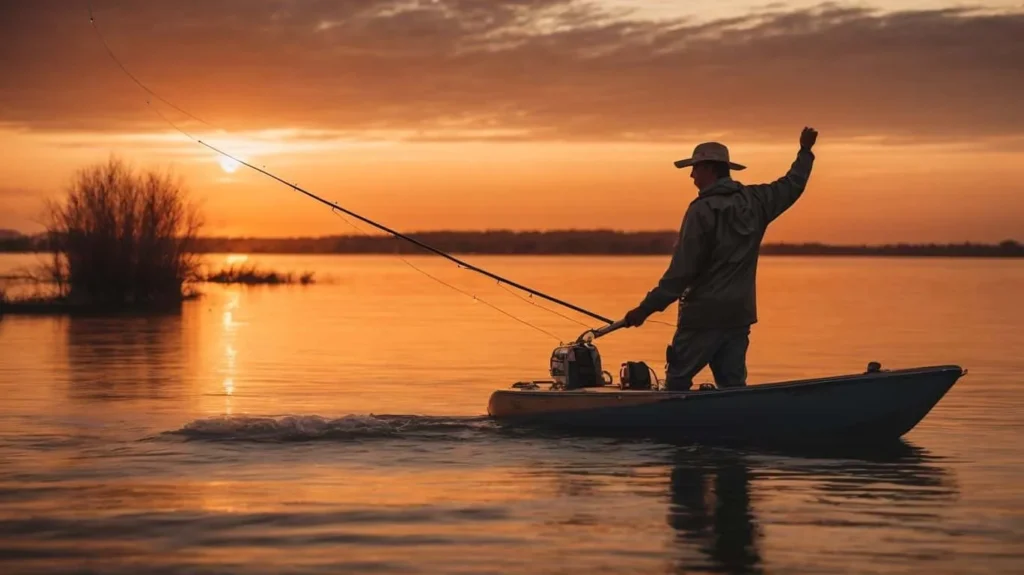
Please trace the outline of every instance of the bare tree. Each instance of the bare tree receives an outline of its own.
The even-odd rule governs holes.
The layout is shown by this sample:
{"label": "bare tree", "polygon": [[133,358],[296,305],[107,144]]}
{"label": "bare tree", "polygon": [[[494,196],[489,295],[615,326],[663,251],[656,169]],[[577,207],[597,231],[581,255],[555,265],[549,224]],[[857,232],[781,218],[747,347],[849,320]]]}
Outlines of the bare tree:
{"label": "bare tree", "polygon": [[112,156],[106,163],[90,166],[78,172],[62,201],[47,203],[47,245],[52,258],[45,272],[68,303],[111,306],[136,306],[161,305],[181,301],[185,295],[185,285],[196,278],[199,262],[195,247],[202,220],[196,205],[189,200],[187,191],[179,179],[152,171],[137,173],[120,159]]}

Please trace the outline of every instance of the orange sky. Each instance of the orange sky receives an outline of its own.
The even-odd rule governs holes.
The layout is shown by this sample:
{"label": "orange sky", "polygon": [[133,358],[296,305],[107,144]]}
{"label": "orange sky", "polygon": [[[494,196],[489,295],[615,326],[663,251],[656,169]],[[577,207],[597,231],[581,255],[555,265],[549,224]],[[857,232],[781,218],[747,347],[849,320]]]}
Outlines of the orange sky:
{"label": "orange sky", "polygon": [[888,1],[886,13],[863,3],[810,10],[810,2],[775,3],[769,12],[759,2],[732,0],[704,9],[691,4],[610,0],[582,5],[566,0],[443,0],[409,8],[408,2],[297,3],[287,12],[279,2],[226,0],[198,3],[94,1],[97,25],[119,60],[156,93],[211,125],[200,124],[139,90],[106,53],[81,3],[30,0],[3,3],[0,27],[0,227],[36,231],[43,198],[58,195],[77,169],[116,153],[140,167],[174,168],[203,203],[208,233],[267,236],[337,234],[353,231],[321,205],[245,167],[230,173],[214,154],[168,126],[154,109],[192,134],[359,213],[401,230],[509,228],[675,229],[694,190],[686,172],[670,165],[704,139],[727,142],[735,160],[750,166],[734,177],[750,183],[776,179],[789,168],[804,124],[820,129],[817,164],[806,196],[768,232],[768,241],[883,242],[1024,240],[1024,105],[1024,13],[1008,11],[1015,2],[996,2],[977,12],[946,11],[945,1]]}

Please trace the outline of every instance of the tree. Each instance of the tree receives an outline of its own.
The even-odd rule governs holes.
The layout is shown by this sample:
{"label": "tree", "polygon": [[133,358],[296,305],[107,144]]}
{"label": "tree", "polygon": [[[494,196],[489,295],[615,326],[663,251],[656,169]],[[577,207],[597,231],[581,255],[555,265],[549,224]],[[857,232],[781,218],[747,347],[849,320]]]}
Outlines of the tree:
{"label": "tree", "polygon": [[60,296],[70,303],[114,307],[146,307],[177,303],[186,297],[185,285],[196,277],[199,261],[194,249],[202,221],[196,205],[189,200],[187,191],[179,179],[152,171],[137,173],[117,157],[112,156],[107,162],[87,167],[76,174],[62,202],[48,202],[46,215],[47,247],[53,258],[45,271],[58,288]]}

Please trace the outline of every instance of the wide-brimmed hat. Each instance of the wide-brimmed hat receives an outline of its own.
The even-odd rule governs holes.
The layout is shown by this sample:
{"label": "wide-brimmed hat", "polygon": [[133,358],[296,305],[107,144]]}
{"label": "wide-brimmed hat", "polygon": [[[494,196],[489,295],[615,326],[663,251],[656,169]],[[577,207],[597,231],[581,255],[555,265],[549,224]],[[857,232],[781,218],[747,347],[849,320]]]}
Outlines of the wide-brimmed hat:
{"label": "wide-brimmed hat", "polygon": [[727,163],[730,169],[735,170],[743,170],[747,166],[731,162],[729,156],[729,151],[726,145],[716,142],[705,142],[695,146],[692,157],[675,161],[674,164],[677,168],[682,168],[694,165],[695,163],[703,161],[718,161]]}

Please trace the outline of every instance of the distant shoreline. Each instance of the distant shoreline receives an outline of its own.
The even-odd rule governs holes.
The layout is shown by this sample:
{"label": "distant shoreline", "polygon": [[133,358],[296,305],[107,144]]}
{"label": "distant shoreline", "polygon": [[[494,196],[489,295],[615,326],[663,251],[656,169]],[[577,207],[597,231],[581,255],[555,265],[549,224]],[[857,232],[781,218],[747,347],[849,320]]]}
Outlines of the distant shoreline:
{"label": "distant shoreline", "polygon": [[[496,230],[477,232],[414,232],[407,235],[446,253],[468,255],[594,255],[615,256],[667,255],[671,253],[677,235],[676,231],[624,232],[607,230],[517,231]],[[406,241],[382,235],[366,236],[333,236],[280,238],[224,237],[202,237],[195,253],[308,254],[407,254],[430,253]],[[764,243],[760,252],[767,256],[843,256],[998,258],[1024,258],[1024,245],[1014,240],[1007,240],[996,244],[966,243],[926,244],[838,245],[819,243]],[[0,236],[0,253],[34,253],[46,251],[42,236],[7,235]]]}

